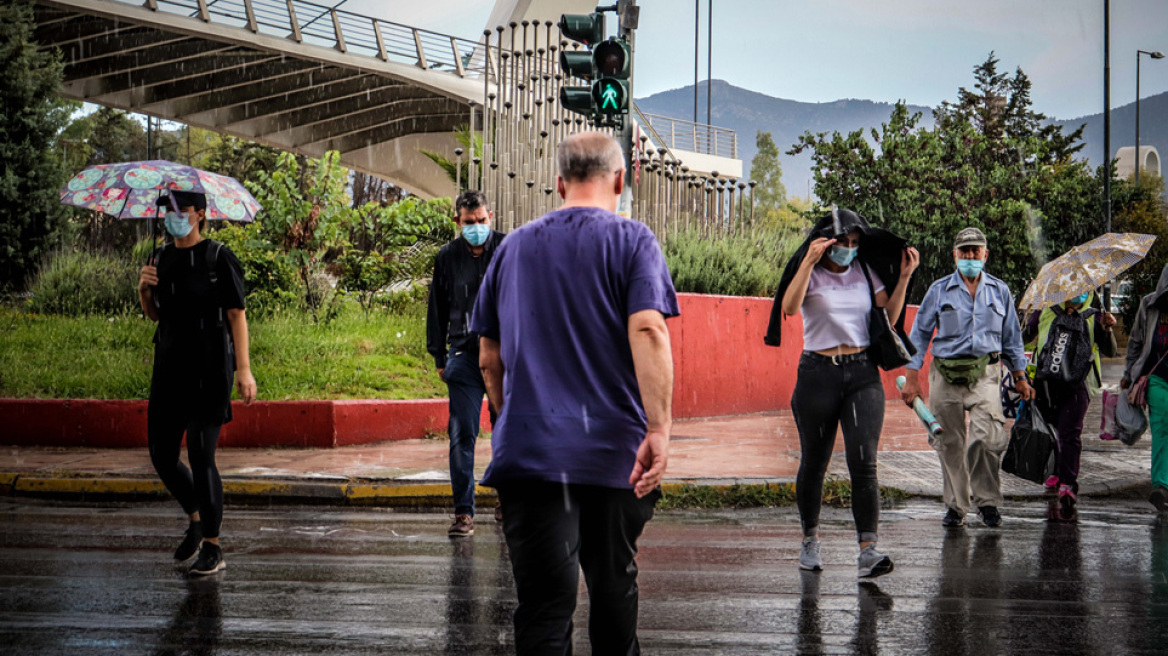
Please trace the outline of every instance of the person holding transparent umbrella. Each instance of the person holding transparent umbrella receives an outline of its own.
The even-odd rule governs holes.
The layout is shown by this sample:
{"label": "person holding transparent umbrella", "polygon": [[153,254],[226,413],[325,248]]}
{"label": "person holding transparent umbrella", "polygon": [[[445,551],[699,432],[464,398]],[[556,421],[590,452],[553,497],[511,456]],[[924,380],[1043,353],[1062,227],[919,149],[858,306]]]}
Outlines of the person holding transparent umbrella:
{"label": "person holding transparent umbrella", "polygon": [[[1046,420],[1057,429],[1059,445],[1055,472],[1046,482],[1048,489],[1058,489],[1060,503],[1068,513],[1077,501],[1082,425],[1089,399],[1101,386],[1098,353],[1114,354],[1115,344],[1110,331],[1116,320],[1110,313],[1093,306],[1094,290],[1110,282],[1143,259],[1155,240],[1155,236],[1136,233],[1108,233],[1076,246],[1043,266],[1019,302],[1020,310],[1041,310],[1030,319],[1023,332],[1027,342],[1037,335],[1035,354],[1036,405]],[[1129,357],[1125,380],[1133,373],[1133,354],[1139,355],[1147,342],[1144,338],[1147,303],[1143,303],[1132,327],[1128,350]],[[1143,373],[1144,360],[1138,363],[1136,377]]]}
{"label": "person holding transparent umbrella", "polygon": [[1102,384],[1099,354],[1114,357],[1117,343],[1111,329],[1116,323],[1115,316],[1092,306],[1094,291],[1085,291],[1070,299],[1031,314],[1023,329],[1023,342],[1035,341],[1034,360],[1037,364],[1034,386],[1036,406],[1044,418],[1057,429],[1058,445],[1054,472],[1044,484],[1048,490],[1057,491],[1060,504],[1068,513],[1077,503],[1078,479],[1082,449],[1081,435],[1085,416],[1091,396],[1098,394]]}
{"label": "person holding transparent umbrella", "polygon": [[[138,286],[140,304],[145,316],[158,323],[154,338],[155,354],[148,409],[148,442],[152,463],[167,489],[173,494],[191,519],[185,537],[173,556],[182,563],[198,556],[188,573],[193,576],[209,575],[226,568],[219,540],[223,508],[222,484],[215,462],[215,450],[221,427],[232,419],[230,399],[234,382],[246,405],[255,400],[256,384],[250,365],[242,265],[228,247],[203,237],[207,212],[207,197],[201,193],[173,191],[159,198],[158,205],[166,208],[164,225],[174,242],[157,249],[142,269]],[[190,469],[179,460],[184,433],[187,441]]]}

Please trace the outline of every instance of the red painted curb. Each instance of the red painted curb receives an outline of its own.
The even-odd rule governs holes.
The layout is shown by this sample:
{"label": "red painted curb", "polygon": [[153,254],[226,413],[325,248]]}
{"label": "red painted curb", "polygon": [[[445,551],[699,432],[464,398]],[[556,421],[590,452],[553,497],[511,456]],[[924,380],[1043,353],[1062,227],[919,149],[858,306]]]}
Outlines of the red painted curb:
{"label": "red painted curb", "polygon": [[[788,409],[802,346],[802,322],[798,316],[784,320],[782,348],[767,347],[763,342],[773,299],[679,294],[682,316],[669,320],[675,369],[674,414],[676,418],[722,416]],[[254,402],[253,406],[233,403],[234,421],[224,426],[219,445],[227,447],[331,447],[416,438],[446,431],[448,416],[447,399]],[[0,444],[105,448],[146,446],[146,400],[74,400],[0,399]],[[894,380],[904,370],[883,373],[887,400],[899,397]],[[908,325],[915,318],[916,306],[908,307]],[[484,402],[482,426],[490,426]]]}
{"label": "red painted curb", "polygon": [[[233,401],[234,420],[222,428],[219,445],[223,447],[310,447],[327,448],[392,440],[413,439],[447,431],[448,403],[445,399],[396,401],[390,400],[256,402],[249,406]],[[80,400],[0,399],[0,444],[20,446],[45,446],[111,448],[147,447],[147,401],[101,400]],[[489,417],[484,403],[481,426],[489,428]]]}

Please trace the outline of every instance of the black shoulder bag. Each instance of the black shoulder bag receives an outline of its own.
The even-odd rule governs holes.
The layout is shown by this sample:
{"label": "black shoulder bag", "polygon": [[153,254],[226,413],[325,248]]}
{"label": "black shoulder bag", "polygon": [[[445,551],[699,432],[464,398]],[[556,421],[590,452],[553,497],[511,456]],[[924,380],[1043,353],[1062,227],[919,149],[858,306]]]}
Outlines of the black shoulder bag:
{"label": "black shoulder bag", "polygon": [[892,324],[885,309],[877,306],[876,298],[868,269],[864,263],[859,261],[869,288],[871,303],[868,325],[868,329],[870,342],[867,350],[870,360],[874,362],[882,369],[887,371],[896,369],[904,366],[910,362],[911,356]]}

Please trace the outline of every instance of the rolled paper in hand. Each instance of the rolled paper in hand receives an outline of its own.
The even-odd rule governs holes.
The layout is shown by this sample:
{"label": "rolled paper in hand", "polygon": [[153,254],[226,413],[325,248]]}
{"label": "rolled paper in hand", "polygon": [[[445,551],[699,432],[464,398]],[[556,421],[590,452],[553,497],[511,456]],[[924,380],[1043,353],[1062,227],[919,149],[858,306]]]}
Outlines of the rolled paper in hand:
{"label": "rolled paper in hand", "polygon": [[[943,433],[943,428],[932,413],[919,396],[913,400],[913,407],[916,413],[932,437]],[[904,376],[899,376],[895,379],[898,390],[902,390],[906,380]]]}

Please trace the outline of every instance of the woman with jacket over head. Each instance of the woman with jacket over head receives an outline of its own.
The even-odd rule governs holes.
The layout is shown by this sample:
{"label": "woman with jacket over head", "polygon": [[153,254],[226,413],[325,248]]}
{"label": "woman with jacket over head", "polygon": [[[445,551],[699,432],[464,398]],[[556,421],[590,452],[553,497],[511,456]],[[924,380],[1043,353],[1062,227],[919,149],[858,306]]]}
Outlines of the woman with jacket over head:
{"label": "woman with jacket over head", "polygon": [[[221,427],[232,419],[230,399],[234,380],[246,405],[256,398],[256,381],[251,375],[242,268],[237,258],[226,246],[202,237],[206,219],[206,196],[200,193],[174,191],[159,199],[159,205],[166,205],[165,228],[175,241],[158,249],[141,272],[138,289],[141,308],[146,316],[158,323],[154,339],[155,353],[148,409],[148,442],[152,462],[165,486],[182,506],[190,521],[186,536],[173,555],[179,563],[198,557],[187,573],[193,576],[208,575],[226,568],[218,539],[223,507],[222,483],[215,463],[215,450]],[[178,459],[185,433],[191,469]]]}
{"label": "woman with jacket over head", "polygon": [[1127,390],[1142,376],[1149,375],[1146,401],[1152,440],[1151,473],[1153,488],[1149,500],[1160,512],[1168,512],[1168,356],[1168,272],[1168,264],[1162,271],[1155,291],[1142,299],[1132,325],[1127,346],[1125,368],[1120,387]]}
{"label": "woman with jacket over head", "polygon": [[[890,232],[872,228],[862,216],[841,208],[820,219],[802,248],[787,262],[776,299],[776,310],[787,316],[802,315],[804,344],[791,404],[800,436],[801,456],[795,491],[804,535],[799,562],[800,569],[819,572],[823,566],[818,532],[824,480],[838,430],[842,427],[852,488],[852,509],[859,541],[858,576],[865,579],[892,572],[893,560],[876,549],[880,496],[877,478],[877,451],[885,407],[885,393],[877,364],[868,357],[870,313],[873,301],[887,312],[892,323],[902,326],[901,315],[910,279],[919,262],[919,253]],[[766,343],[778,346],[782,316],[773,310]]]}

